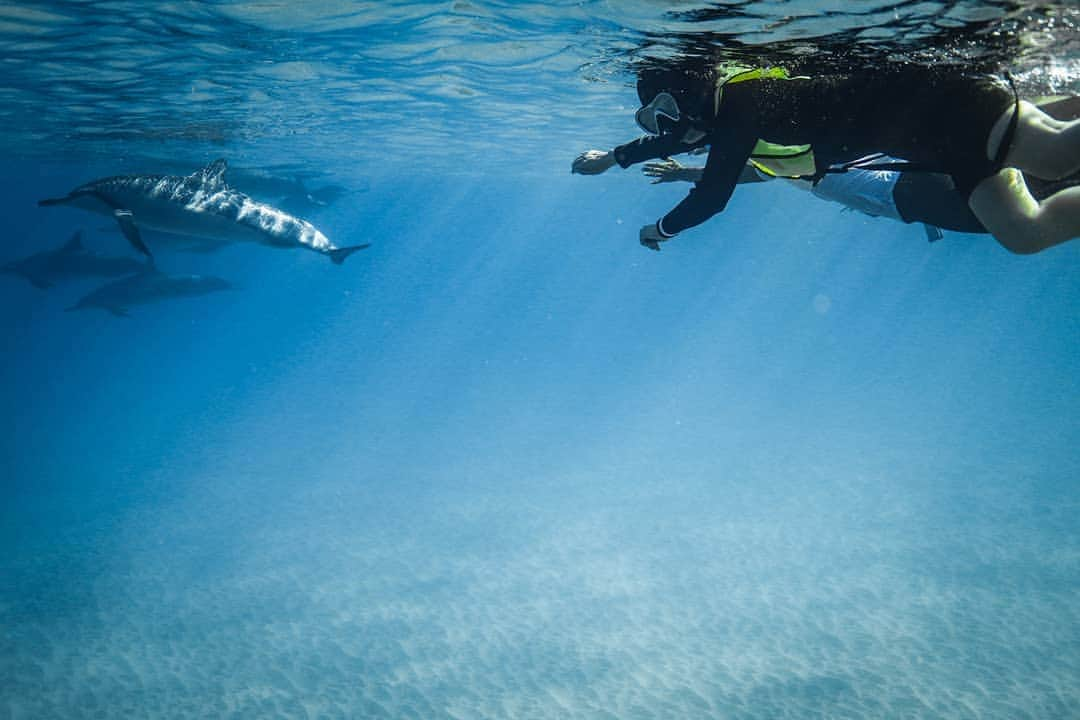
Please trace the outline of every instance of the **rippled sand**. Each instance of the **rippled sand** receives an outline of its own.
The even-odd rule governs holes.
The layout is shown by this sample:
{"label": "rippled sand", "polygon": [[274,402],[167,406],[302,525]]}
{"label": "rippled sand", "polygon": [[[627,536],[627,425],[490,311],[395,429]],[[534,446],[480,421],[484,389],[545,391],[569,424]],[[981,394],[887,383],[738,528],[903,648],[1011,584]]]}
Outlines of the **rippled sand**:
{"label": "rippled sand", "polygon": [[972,513],[944,514],[937,502],[976,487],[898,486],[904,476],[802,477],[790,486],[734,469],[728,478],[663,478],[630,484],[603,472],[513,488],[488,485],[436,495],[415,487],[377,493],[341,482],[298,490],[286,503],[238,486],[172,508],[142,513],[100,541],[20,563],[0,607],[2,633],[0,718],[190,717],[411,718],[1039,718],[1075,716],[1080,710],[1080,610],[1076,591],[1080,567],[1075,547],[1061,544],[1057,517],[1020,491],[971,496]]}

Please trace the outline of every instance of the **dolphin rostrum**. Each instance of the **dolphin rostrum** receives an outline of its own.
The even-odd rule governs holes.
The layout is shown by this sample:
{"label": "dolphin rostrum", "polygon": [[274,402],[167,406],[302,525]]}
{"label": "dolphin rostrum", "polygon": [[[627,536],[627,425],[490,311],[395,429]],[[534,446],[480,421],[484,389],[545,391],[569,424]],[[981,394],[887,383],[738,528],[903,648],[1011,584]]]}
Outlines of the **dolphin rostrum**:
{"label": "dolphin rostrum", "polygon": [[225,160],[219,159],[189,176],[157,175],[115,176],[92,181],[77,188],[64,197],[38,201],[39,206],[68,205],[112,216],[116,219],[123,234],[136,249],[150,257],[150,252],[140,236],[139,227],[180,235],[200,237],[218,241],[252,241],[275,247],[303,247],[328,256],[338,265],[352,253],[370,246],[365,244],[339,248],[310,223],[269,205],[256,201],[227,185],[224,178],[227,165]]}
{"label": "dolphin rostrum", "polygon": [[43,251],[6,264],[0,268],[0,272],[21,276],[38,288],[46,289],[58,282],[85,277],[116,277],[136,273],[144,268],[144,264],[132,258],[103,256],[86,250],[82,243],[82,232],[77,230],[64,245],[55,249]]}
{"label": "dolphin rostrum", "polygon": [[224,279],[212,276],[188,275],[169,275],[158,270],[152,263],[143,267],[141,272],[107,283],[84,296],[74,305],[65,310],[69,312],[89,308],[101,308],[117,316],[127,317],[129,306],[152,303],[172,298],[194,297],[233,288],[231,284]]}

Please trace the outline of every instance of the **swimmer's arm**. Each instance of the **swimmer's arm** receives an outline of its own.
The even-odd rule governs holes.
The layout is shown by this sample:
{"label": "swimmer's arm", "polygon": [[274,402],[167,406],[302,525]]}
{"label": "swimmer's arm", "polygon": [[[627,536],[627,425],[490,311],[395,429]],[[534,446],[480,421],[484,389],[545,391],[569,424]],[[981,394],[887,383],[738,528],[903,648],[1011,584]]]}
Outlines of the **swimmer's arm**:
{"label": "swimmer's arm", "polygon": [[671,134],[658,136],[643,136],[629,143],[616,147],[613,151],[615,161],[623,168],[645,161],[669,157],[675,155],[689,152],[706,144],[705,139],[691,144],[683,143],[681,137]]}
{"label": "swimmer's arm", "polygon": [[646,136],[608,151],[598,150],[588,150],[578,155],[572,163],[571,174],[595,175],[601,174],[617,164],[624,169],[634,164],[659,158],[666,158],[671,155],[690,152],[705,145],[704,140],[693,143],[685,143],[679,138],[672,135]]}
{"label": "swimmer's arm", "polygon": [[[684,181],[696,183],[702,179],[703,167],[687,167],[672,158],[659,161],[646,163],[642,170],[644,175],[654,178],[653,184]],[[764,182],[773,178],[764,175],[757,171],[752,164],[747,163],[743,168],[737,181],[738,185]]]}
{"label": "swimmer's arm", "polygon": [[682,202],[660,220],[659,226],[665,236],[672,236],[684,230],[697,225],[724,210],[746,166],[757,140],[756,134],[749,132],[729,132],[721,142],[713,142],[701,179]]}

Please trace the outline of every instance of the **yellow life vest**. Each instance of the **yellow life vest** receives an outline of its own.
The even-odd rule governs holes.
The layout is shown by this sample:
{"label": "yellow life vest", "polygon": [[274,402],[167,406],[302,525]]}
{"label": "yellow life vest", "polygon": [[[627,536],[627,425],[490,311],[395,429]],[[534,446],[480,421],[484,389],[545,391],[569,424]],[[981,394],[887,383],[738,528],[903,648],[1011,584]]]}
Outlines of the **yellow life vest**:
{"label": "yellow life vest", "polygon": [[[759,138],[752,152],[749,162],[758,170],[773,177],[793,177],[813,176],[817,170],[811,145],[781,145]],[[801,80],[810,78],[806,76],[790,76],[785,69],[776,67],[760,68],[750,68],[734,65],[717,66],[718,79],[714,95],[714,114],[718,113],[722,95],[723,87],[729,84],[761,79]]]}

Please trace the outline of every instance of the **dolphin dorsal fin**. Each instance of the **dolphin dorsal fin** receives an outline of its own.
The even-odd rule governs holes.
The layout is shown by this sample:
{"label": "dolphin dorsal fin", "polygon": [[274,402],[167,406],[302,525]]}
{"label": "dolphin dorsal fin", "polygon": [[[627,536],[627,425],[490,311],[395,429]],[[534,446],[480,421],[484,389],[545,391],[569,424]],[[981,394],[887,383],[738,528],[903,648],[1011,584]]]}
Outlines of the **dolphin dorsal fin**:
{"label": "dolphin dorsal fin", "polygon": [[77,252],[81,252],[84,248],[82,244],[82,231],[78,229],[71,237],[62,248],[62,252],[66,252],[70,253]]}
{"label": "dolphin dorsal fin", "polygon": [[203,168],[193,174],[191,177],[206,185],[213,186],[224,186],[225,182],[224,175],[227,168],[227,163],[225,159],[219,158],[210,163]]}

